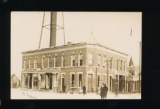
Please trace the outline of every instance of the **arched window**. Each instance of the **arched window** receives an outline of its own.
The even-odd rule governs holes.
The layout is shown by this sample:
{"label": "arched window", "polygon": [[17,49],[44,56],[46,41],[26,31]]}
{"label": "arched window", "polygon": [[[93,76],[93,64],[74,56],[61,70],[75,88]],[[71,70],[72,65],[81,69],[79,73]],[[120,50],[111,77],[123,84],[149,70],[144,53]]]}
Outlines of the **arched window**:
{"label": "arched window", "polygon": [[102,66],[101,65],[101,54],[98,54],[98,67]]}
{"label": "arched window", "polygon": [[110,69],[112,69],[113,62],[113,58],[111,58],[110,65]]}
{"label": "arched window", "polygon": [[105,69],[106,65],[106,60],[107,62],[106,57],[104,54],[103,61],[103,66]]}
{"label": "arched window", "polygon": [[90,53],[88,55],[88,65],[91,66],[93,65],[93,55],[94,54]]}
{"label": "arched window", "polygon": [[43,69],[44,67],[44,61],[45,57],[43,55],[41,65]]}
{"label": "arched window", "polygon": [[121,62],[120,70],[122,70],[122,59]]}
{"label": "arched window", "polygon": [[63,52],[61,59],[61,67],[64,67],[65,59],[65,54]]}
{"label": "arched window", "polygon": [[31,57],[29,60],[29,70],[31,67]]}
{"label": "arched window", "polygon": [[34,69],[38,68],[37,67],[37,58],[35,58],[34,61]]}
{"label": "arched window", "polygon": [[24,59],[24,61],[23,66],[24,64],[23,69],[26,69],[26,59]]}
{"label": "arched window", "polygon": [[51,56],[49,54],[48,59],[48,68],[50,68],[50,66]]}
{"label": "arched window", "polygon": [[58,55],[56,54],[55,53],[54,62],[54,67],[57,67],[57,59]]}
{"label": "arched window", "polygon": [[82,54],[80,50],[80,52],[78,56],[78,66],[82,66],[83,64]]}
{"label": "arched window", "polygon": [[76,62],[75,64],[75,56],[74,51],[71,57],[71,66],[75,66]]}
{"label": "arched window", "polygon": [[119,70],[118,67],[119,67],[118,63],[119,65],[119,60],[117,58],[117,70]]}

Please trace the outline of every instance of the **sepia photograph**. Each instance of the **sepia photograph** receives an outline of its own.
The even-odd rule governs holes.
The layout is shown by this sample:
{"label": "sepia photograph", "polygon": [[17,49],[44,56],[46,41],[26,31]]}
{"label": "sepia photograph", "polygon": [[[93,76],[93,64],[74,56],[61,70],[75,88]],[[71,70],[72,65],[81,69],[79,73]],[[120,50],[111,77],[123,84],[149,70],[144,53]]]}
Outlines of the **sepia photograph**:
{"label": "sepia photograph", "polygon": [[17,99],[30,99],[34,100],[43,99],[76,99],[93,100],[132,99],[136,99],[141,100],[141,89],[142,73],[141,69],[142,63],[141,64],[142,56],[142,12],[65,12],[55,11],[37,12],[11,11],[11,55],[10,88],[11,92],[10,97],[12,100]]}

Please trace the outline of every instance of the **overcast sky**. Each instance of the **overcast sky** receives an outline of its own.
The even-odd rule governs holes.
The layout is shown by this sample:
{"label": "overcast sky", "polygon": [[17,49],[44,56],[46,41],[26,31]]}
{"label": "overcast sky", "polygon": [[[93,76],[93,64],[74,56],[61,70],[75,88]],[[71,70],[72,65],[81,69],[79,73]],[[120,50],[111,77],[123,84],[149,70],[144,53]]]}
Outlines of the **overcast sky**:
{"label": "overcast sky", "polygon": [[[135,65],[139,65],[139,42],[141,41],[142,31],[142,13],[138,12],[64,12],[64,26],[65,30],[66,42],[75,42],[73,43],[82,42],[90,42],[94,43],[97,42],[126,53],[132,56]],[[18,77],[19,79],[20,77],[22,66],[22,51],[33,50],[38,48],[43,16],[43,12],[12,12],[11,15],[11,74],[15,73]],[[50,31],[47,29],[43,29],[43,33],[42,37],[41,48],[44,48],[49,47],[49,43]],[[57,30],[57,45],[62,45],[64,44],[63,39],[63,30]],[[63,25],[62,21],[62,12],[58,12],[57,15],[57,25],[61,26]],[[50,12],[46,12],[45,15],[45,19],[44,24],[46,25],[50,24]],[[49,25],[48,28],[50,28]]]}

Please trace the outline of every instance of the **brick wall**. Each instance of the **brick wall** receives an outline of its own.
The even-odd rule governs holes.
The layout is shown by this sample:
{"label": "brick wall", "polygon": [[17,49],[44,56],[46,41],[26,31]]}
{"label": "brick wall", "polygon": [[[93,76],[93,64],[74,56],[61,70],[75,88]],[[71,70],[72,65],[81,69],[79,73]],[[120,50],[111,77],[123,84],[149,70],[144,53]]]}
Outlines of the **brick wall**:
{"label": "brick wall", "polygon": [[[45,68],[48,67],[48,58],[50,55],[50,67],[54,67],[54,63],[53,58],[55,57],[56,59],[55,64],[56,62],[56,67],[61,67],[61,59],[63,58],[61,58],[64,53],[64,66],[71,66],[71,56],[73,53],[74,52],[75,57],[76,55],[75,60],[77,64],[78,62],[78,56],[81,50],[82,56],[83,54],[82,60],[83,58],[83,65],[86,65],[86,49],[84,48],[80,48],[82,49],[68,50],[63,51],[59,52],[47,53],[43,54],[45,53],[41,54],[43,53],[37,55],[23,56],[22,61],[22,68],[24,68],[24,59],[28,59],[26,61],[26,68],[29,68],[29,59],[31,58],[32,60],[30,66],[31,64],[31,68],[35,67],[34,66],[34,62],[33,59],[36,58],[37,58],[37,66],[38,68],[42,68],[42,59],[44,56],[44,66]],[[57,55],[56,57],[54,56]]]}
{"label": "brick wall", "polygon": [[[113,69],[117,70],[117,59],[122,60],[124,63],[124,60],[126,64],[127,62],[127,58],[117,55],[105,52],[105,51],[100,50],[92,48],[87,48],[87,49],[86,53],[89,54],[87,53],[92,53],[93,55],[93,66],[98,66],[98,55],[101,54],[101,67],[103,67],[103,60],[104,54],[107,58],[107,60],[110,60],[112,56],[113,58],[112,65]],[[120,70],[120,64],[121,64],[119,60],[119,65],[118,66],[119,68],[118,69]],[[123,65],[124,65],[122,62],[122,70],[124,70],[124,68]],[[88,60],[88,57],[86,57],[86,60]],[[86,56],[88,56],[87,54]]]}

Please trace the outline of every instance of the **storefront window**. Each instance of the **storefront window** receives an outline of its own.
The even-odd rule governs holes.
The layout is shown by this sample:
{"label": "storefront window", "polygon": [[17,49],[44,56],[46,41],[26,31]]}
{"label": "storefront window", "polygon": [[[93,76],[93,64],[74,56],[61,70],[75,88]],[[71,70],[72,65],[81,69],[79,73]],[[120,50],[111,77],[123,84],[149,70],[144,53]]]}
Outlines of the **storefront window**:
{"label": "storefront window", "polygon": [[74,87],[75,85],[75,74],[71,74],[71,87]]}
{"label": "storefront window", "polygon": [[38,85],[38,77],[36,75],[34,78],[34,86],[37,87]]}

